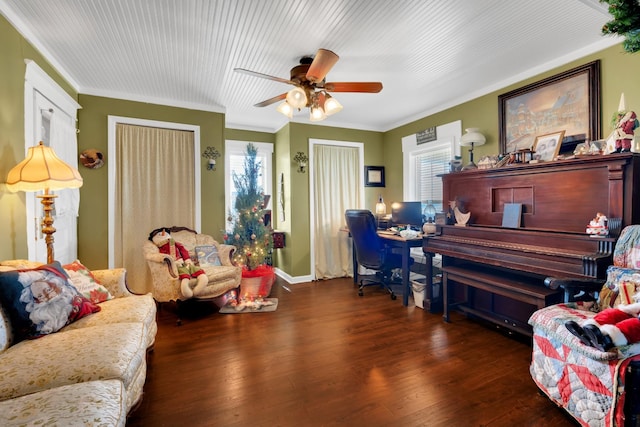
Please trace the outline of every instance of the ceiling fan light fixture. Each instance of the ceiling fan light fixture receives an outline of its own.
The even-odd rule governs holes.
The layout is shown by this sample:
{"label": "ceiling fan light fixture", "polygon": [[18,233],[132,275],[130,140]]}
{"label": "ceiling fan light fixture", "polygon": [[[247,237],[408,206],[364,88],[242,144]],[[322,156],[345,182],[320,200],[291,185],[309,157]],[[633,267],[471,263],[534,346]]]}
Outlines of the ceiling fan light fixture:
{"label": "ceiling fan light fixture", "polygon": [[343,106],[334,98],[329,95],[330,94],[325,94],[324,111],[327,116],[329,116],[338,112],[342,110]]}
{"label": "ceiling fan light fixture", "polygon": [[293,107],[286,101],[282,102],[277,108],[277,111],[289,118],[292,118],[293,114]]}
{"label": "ceiling fan light fixture", "polygon": [[320,106],[316,105],[310,107],[310,121],[312,122],[316,122],[324,120],[327,116],[325,112]]}
{"label": "ceiling fan light fixture", "polygon": [[286,100],[291,107],[294,108],[301,109],[307,105],[307,96],[304,90],[300,87],[296,87],[292,89],[287,93]]}

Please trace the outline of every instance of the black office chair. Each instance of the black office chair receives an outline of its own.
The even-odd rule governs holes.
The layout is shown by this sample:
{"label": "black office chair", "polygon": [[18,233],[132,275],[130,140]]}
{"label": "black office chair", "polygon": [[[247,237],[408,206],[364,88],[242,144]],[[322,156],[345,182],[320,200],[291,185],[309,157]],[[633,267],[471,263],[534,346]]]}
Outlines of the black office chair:
{"label": "black office chair", "polygon": [[[377,233],[377,226],[376,221],[372,213],[368,210],[358,210],[352,209],[345,212],[346,223],[353,240],[355,255],[358,264],[372,270],[376,270],[376,280],[362,278],[360,281],[358,294],[363,297],[363,289],[365,286],[380,285],[389,292],[392,300],[397,299],[391,287],[392,279],[392,270],[398,268],[402,268],[402,257],[400,254],[392,253],[390,248],[385,245],[383,240]],[[354,270],[358,267],[354,265]],[[410,263],[414,260],[410,259]]]}

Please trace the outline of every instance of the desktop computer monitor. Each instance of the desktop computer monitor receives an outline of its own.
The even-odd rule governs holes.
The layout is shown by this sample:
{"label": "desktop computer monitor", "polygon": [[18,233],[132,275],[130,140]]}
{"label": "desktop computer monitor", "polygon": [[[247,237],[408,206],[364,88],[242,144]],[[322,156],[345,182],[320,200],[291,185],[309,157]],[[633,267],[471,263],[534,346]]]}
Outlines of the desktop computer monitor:
{"label": "desktop computer monitor", "polygon": [[410,226],[421,229],[423,223],[422,212],[422,206],[421,202],[418,201],[414,202],[396,202],[391,205],[392,210],[391,219],[393,226]]}

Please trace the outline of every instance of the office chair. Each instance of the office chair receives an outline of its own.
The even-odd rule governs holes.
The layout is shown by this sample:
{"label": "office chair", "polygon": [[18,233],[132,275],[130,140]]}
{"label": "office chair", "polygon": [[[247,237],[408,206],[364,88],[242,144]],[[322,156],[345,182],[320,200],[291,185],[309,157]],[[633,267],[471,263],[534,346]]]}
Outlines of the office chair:
{"label": "office chair", "polygon": [[[358,295],[363,296],[363,289],[365,286],[380,285],[389,292],[392,300],[397,299],[391,287],[392,277],[392,270],[398,268],[402,268],[402,257],[400,254],[392,253],[390,248],[385,245],[383,240],[377,233],[377,227],[376,220],[372,213],[368,210],[354,210],[346,210],[345,215],[346,223],[353,240],[353,245],[355,253],[355,258],[358,264],[372,270],[376,270],[376,280],[361,278],[358,290]],[[354,264],[354,275],[358,267]]]}

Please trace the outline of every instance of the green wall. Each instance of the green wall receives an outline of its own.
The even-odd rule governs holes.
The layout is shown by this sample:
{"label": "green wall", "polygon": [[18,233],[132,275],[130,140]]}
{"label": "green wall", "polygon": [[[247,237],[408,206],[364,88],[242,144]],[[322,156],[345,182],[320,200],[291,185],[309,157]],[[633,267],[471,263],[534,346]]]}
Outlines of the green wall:
{"label": "green wall", "polygon": [[[24,82],[26,67],[25,60],[33,60],[73,98],[77,100],[77,94],[73,89],[35,49],[0,15],[0,184],[0,256],[0,260],[27,258],[25,193],[11,193],[6,190],[5,183],[8,172],[25,157],[24,108]],[[33,146],[39,141],[33,141]]]}
{"label": "green wall", "polygon": [[[285,232],[286,244],[285,248],[277,250],[276,266],[293,277],[310,275],[310,234],[309,211],[310,207],[309,192],[309,173],[297,173],[297,166],[292,159],[299,150],[309,156],[309,139],[315,139],[334,140],[352,142],[360,142],[364,144],[364,161],[366,165],[384,165],[382,133],[376,132],[296,123],[290,123],[277,133],[276,144],[276,180],[283,172],[285,181],[285,222],[278,218],[275,223],[277,229]],[[365,204],[373,208],[379,191],[371,188],[365,188]]]}
{"label": "green wall", "polygon": [[[391,130],[384,133],[384,156],[387,175],[387,184],[385,197],[392,199],[402,198],[402,151],[401,138],[431,127],[462,119],[462,128],[479,127],[487,139],[487,143],[475,149],[474,154],[476,161],[485,155],[499,155],[498,96],[505,93],[559,73],[599,59],[601,72],[601,93],[602,97],[601,110],[602,116],[601,127],[602,133],[601,138],[607,137],[613,130],[610,125],[610,120],[618,106],[620,94],[624,92],[628,109],[640,110],[640,55],[634,55],[624,52],[621,45],[616,45],[536,76],[467,102]],[[464,163],[468,162],[468,152],[464,149],[462,153]]]}
{"label": "green wall", "polygon": [[[207,146],[214,146],[224,157],[224,114],[209,112],[85,95],[79,95],[79,102],[83,107],[79,114],[79,152],[89,148],[94,148],[104,153],[107,165],[110,160],[107,144],[109,115],[194,125],[200,127],[200,147],[203,152]],[[83,169],[84,184],[81,190],[80,215],[78,225],[78,256],[90,268],[105,268],[108,264],[108,167],[91,170]],[[207,160],[201,157],[201,179],[202,221],[201,232],[211,235],[221,243],[224,226],[224,162],[218,162],[215,172],[206,170]],[[168,204],[172,195],[167,194]]]}
{"label": "green wall", "polygon": [[[278,267],[292,277],[310,275],[309,174],[298,174],[292,158],[298,150],[308,154],[309,138],[362,142],[365,146],[365,165],[385,166],[386,188],[365,188],[366,206],[372,209],[380,192],[386,200],[402,199],[402,137],[425,129],[462,119],[462,127],[480,127],[487,138],[487,144],[476,149],[476,158],[498,153],[498,95],[597,59],[601,59],[602,125],[603,137],[610,133],[609,120],[618,105],[620,94],[624,91],[628,108],[640,109],[640,55],[626,54],[619,45],[612,47],[470,101],[385,132],[375,132],[297,123],[289,123],[274,134],[225,128],[223,114],[78,94],[4,18],[0,17],[0,150],[0,175],[5,179],[8,171],[24,157],[24,85],[25,59],[33,59],[83,107],[79,112],[79,150],[96,147],[108,156],[107,150],[107,115],[113,115],[198,125],[201,129],[201,148],[214,145],[223,155],[225,139],[275,143],[273,208],[274,227],[286,233],[287,247],[276,251],[275,260]],[[107,167],[95,170],[80,168],[85,183],[82,188],[79,224],[79,257],[91,268],[101,268],[107,266]],[[24,194],[10,194],[0,185],[0,238],[4,243],[0,248],[0,259],[23,258],[27,257]],[[204,157],[202,163],[202,231],[221,241],[224,224],[224,165],[221,161],[216,171],[207,171]],[[279,218],[277,192],[281,174],[285,182],[285,219]],[[468,160],[468,153],[463,152],[463,160]]]}

